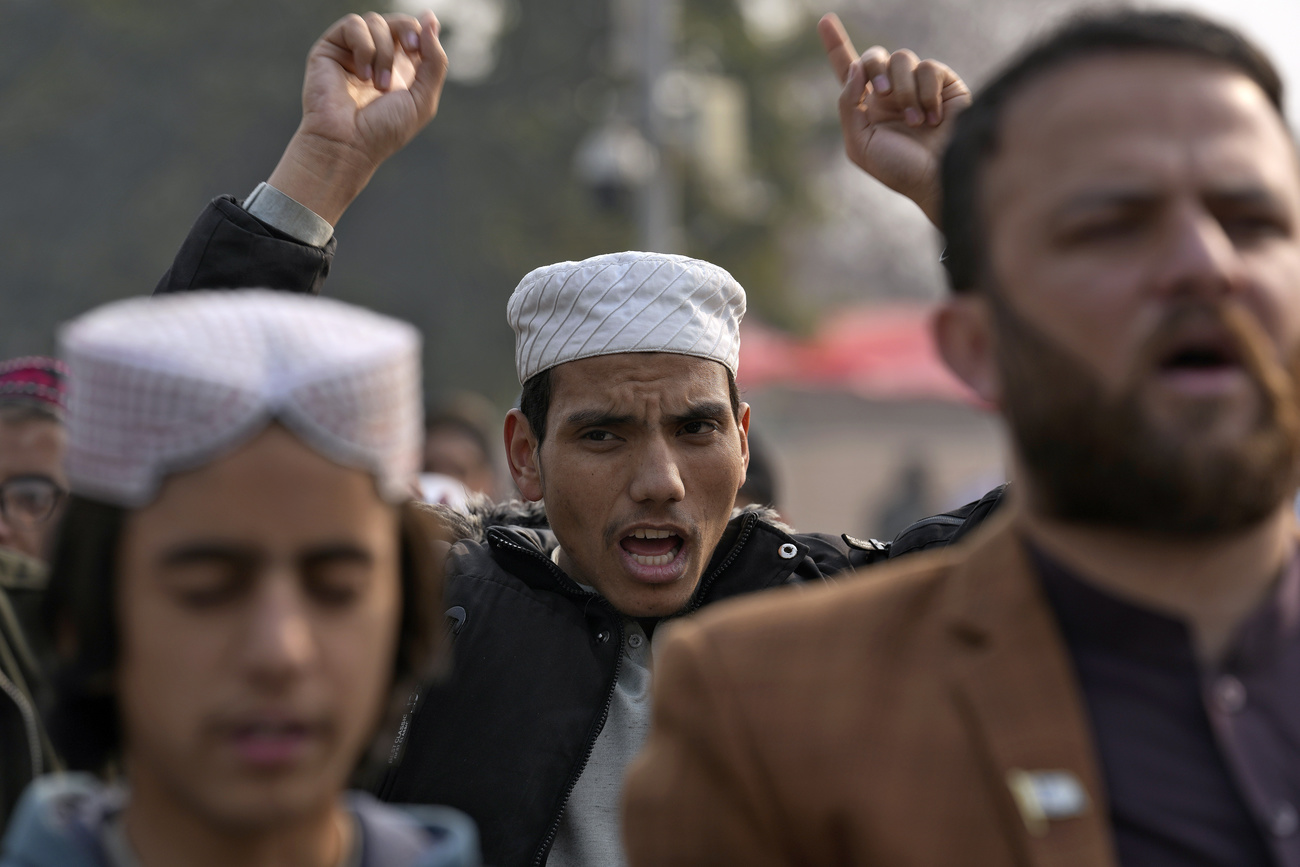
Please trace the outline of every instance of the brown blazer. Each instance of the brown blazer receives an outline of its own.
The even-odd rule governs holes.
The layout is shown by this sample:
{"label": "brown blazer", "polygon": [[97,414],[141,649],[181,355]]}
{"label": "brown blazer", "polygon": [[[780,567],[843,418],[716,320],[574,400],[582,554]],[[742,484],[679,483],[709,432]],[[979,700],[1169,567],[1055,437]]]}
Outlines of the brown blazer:
{"label": "brown blazer", "polygon": [[[866,571],[833,585],[778,590],[719,607],[673,627],[656,661],[653,727],[645,749],[629,770],[624,797],[625,842],[632,867],[687,867],[691,865],[880,865],[884,867],[1004,867],[1115,867],[1105,799],[1083,702],[1063,640],[1020,541],[1013,510],[960,546]],[[1038,800],[1025,780],[1065,780],[1074,798]]]}

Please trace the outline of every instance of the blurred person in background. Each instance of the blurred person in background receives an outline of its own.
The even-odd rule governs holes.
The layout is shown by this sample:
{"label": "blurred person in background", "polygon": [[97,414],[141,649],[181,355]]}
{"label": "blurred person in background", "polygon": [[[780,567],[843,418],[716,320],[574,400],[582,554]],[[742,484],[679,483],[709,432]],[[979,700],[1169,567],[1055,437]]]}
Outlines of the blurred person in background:
{"label": "blurred person in background", "polygon": [[496,494],[496,472],[488,433],[455,402],[434,409],[427,415],[423,460],[423,472],[446,476],[459,481],[469,493],[482,495],[492,499]]}
{"label": "blurred person in background", "polygon": [[[934,329],[946,364],[1003,415],[1011,434],[1015,484],[998,519],[942,554],[903,559],[865,580],[749,600],[678,626],[657,657],[654,725],[646,749],[630,771],[625,804],[629,856],[636,867],[700,864],[1079,865],[1300,865],[1300,695],[1294,684],[1300,665],[1300,561],[1292,503],[1300,468],[1300,163],[1282,112],[1281,82],[1269,60],[1239,34],[1190,13],[1119,10],[1072,20],[1012,62],[953,123],[947,150],[915,148],[916,164],[942,176],[942,195],[929,197],[942,216],[953,294],[938,312]],[[925,100],[896,121],[877,116],[883,49],[858,56],[832,16],[821,25],[845,87],[840,107],[851,155],[918,127]]]}
{"label": "blurred person in background", "polygon": [[778,495],[779,490],[775,465],[768,443],[751,429],[748,436],[749,460],[744,481],[737,493],[736,507],[755,506],[765,506],[779,514]]}
{"label": "blurred person in background", "polygon": [[0,552],[20,555],[7,560],[6,570],[20,567],[24,560],[42,561],[46,558],[50,536],[57,523],[57,513],[68,488],[63,468],[65,437],[62,417],[65,402],[66,370],[57,360],[39,357],[23,357],[0,362]]}
{"label": "blurred person in background", "polygon": [[[447,614],[456,641],[451,678],[419,689],[380,793],[386,800],[447,803],[467,811],[480,825],[485,857],[492,864],[615,865],[623,862],[617,799],[626,764],[642,743],[649,717],[649,652],[656,624],[726,598],[780,585],[814,580],[884,558],[884,546],[846,538],[790,533],[765,509],[734,510],[736,494],[745,476],[749,408],[739,398],[734,379],[744,292],[726,272],[706,262],[651,253],[623,253],[538,269],[520,283],[509,308],[524,399],[506,418],[504,436],[512,478],[529,503],[480,508],[464,518],[448,566]],[[435,114],[442,73],[406,43],[401,16],[366,16],[366,24],[320,41],[308,57],[302,122],[269,180],[242,202],[220,197],[204,211],[156,291],[161,294],[208,287],[259,285],[299,292],[319,292],[335,250],[332,226],[382,162]],[[946,68],[902,55],[896,72],[903,77],[942,72],[937,85],[949,87]],[[372,63],[382,94],[375,98],[358,72]],[[884,174],[907,169],[885,159],[875,167]],[[536,315],[552,299],[564,315]]]}
{"label": "blurred person in background", "polygon": [[4,840],[2,865],[301,865],[375,867],[473,867],[477,863],[472,822],[452,810],[387,808],[365,794],[344,791],[388,710],[428,671],[443,646],[439,571],[423,516],[409,500],[420,448],[420,338],[409,325],[340,303],[267,291],[124,300],[93,311],[63,328],[62,350],[79,380],[69,408],[68,472],[74,494],[56,544],[46,611],[55,659],[50,729],[75,773],[42,777],[28,788]]}
{"label": "blurred person in background", "polygon": [[46,585],[48,548],[68,489],[63,463],[65,448],[66,369],[58,360],[40,357],[23,357],[0,362],[0,694],[0,812],[0,825],[6,822],[24,787],[36,776],[59,767],[38,713],[36,699],[41,683],[41,672],[31,643]]}
{"label": "blurred person in background", "polygon": [[933,508],[932,484],[926,463],[917,456],[913,455],[900,461],[901,469],[895,476],[871,524],[873,531],[878,533],[884,538],[893,538],[916,521],[925,517]]}

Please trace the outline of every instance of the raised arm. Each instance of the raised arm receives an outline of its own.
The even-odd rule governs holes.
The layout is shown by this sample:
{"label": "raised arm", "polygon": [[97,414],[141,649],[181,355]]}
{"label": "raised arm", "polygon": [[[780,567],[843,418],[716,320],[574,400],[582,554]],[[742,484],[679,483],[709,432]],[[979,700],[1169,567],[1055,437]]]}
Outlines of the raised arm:
{"label": "raised arm", "polygon": [[971,103],[970,89],[947,65],[935,60],[921,60],[907,48],[891,53],[881,46],[874,46],[859,56],[839,18],[831,12],[822,18],[817,28],[833,69],[843,86],[838,105],[846,152],[853,162],[877,180],[914,201],[934,224],[939,223],[941,199],[938,168],[956,116]]}
{"label": "raised arm", "polygon": [[328,273],[334,249],[333,227],[384,161],[407,144],[436,115],[448,63],[438,39],[438,22],[431,12],[416,16],[372,13],[346,15],[325,32],[309,51],[303,87],[303,115],[299,126],[270,177],[241,203],[228,196],[216,199],[203,211],[155,292],[258,286],[305,292],[318,291]]}

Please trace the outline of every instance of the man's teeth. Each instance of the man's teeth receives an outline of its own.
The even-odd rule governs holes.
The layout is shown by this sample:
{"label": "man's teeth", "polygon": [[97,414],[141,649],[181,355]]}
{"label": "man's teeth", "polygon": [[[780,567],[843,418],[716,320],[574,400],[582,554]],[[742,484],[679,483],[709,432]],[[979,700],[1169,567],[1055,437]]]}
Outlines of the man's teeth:
{"label": "man's teeth", "polygon": [[675,557],[675,553],[671,554],[667,554],[651,556],[634,554],[630,555],[634,562],[646,566],[660,566],[670,564]]}
{"label": "man's teeth", "polygon": [[643,528],[639,528],[633,531],[633,537],[640,539],[662,539],[674,535],[671,531],[665,530]]}

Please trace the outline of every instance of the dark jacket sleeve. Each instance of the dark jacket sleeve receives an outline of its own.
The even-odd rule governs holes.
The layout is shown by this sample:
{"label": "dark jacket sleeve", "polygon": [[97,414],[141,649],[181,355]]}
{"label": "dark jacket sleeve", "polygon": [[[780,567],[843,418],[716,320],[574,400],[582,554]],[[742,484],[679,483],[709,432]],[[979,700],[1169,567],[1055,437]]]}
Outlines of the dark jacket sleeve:
{"label": "dark jacket sleeve", "polygon": [[977,500],[951,511],[922,519],[905,528],[891,543],[889,557],[893,558],[933,548],[944,547],[959,541],[983,523],[1002,503],[1008,486],[1004,484],[993,489]]}
{"label": "dark jacket sleeve", "polygon": [[191,229],[172,264],[155,289],[154,294],[205,289],[243,288],[269,288],[304,293],[318,293],[329,272],[336,245],[334,237],[322,248],[304,244],[262,222],[245,211],[233,197],[221,196],[209,203]]}
{"label": "dark jacket sleeve", "polygon": [[[817,533],[797,534],[794,539],[808,547],[808,559],[815,567],[815,575],[800,575],[805,580],[830,578],[840,573],[865,567],[887,559],[889,550],[888,544],[873,540],[861,540],[846,534],[839,536]],[[796,572],[803,573],[802,568]]]}

